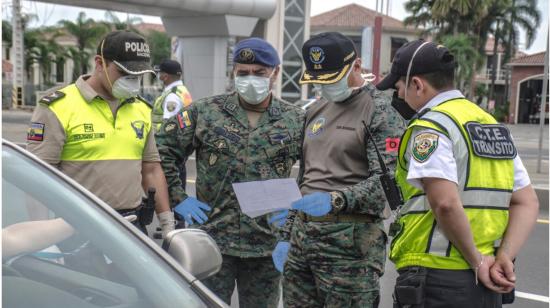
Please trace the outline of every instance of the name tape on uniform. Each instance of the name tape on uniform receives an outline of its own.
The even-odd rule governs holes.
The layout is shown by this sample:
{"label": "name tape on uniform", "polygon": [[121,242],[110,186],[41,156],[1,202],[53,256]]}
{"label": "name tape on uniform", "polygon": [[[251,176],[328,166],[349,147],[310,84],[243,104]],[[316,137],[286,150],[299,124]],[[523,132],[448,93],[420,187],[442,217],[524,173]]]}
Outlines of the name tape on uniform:
{"label": "name tape on uniform", "polygon": [[512,140],[510,132],[505,126],[498,124],[482,124],[471,122],[465,125],[466,130],[468,133],[472,142],[473,151],[476,156],[498,159],[512,159],[517,155],[517,151]]}

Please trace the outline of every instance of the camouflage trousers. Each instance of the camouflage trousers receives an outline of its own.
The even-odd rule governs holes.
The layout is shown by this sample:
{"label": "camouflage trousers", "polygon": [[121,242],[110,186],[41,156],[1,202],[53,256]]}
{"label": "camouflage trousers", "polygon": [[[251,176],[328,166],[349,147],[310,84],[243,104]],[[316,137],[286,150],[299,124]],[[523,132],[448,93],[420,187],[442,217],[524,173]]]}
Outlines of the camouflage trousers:
{"label": "camouflage trousers", "polygon": [[228,304],[230,304],[231,297],[236,283],[238,289],[239,307],[242,308],[265,308],[277,307],[280,296],[280,292],[279,287],[281,275],[274,267],[271,256],[267,257],[247,258],[241,258],[227,255],[223,255],[222,268],[217,274],[202,281],[206,286]]}
{"label": "camouflage trousers", "polygon": [[382,223],[329,223],[309,222],[305,223],[297,218],[292,229],[289,256],[284,268],[283,283],[283,298],[285,307],[378,307],[379,299],[379,279],[383,274],[386,252],[387,237],[383,229]]}

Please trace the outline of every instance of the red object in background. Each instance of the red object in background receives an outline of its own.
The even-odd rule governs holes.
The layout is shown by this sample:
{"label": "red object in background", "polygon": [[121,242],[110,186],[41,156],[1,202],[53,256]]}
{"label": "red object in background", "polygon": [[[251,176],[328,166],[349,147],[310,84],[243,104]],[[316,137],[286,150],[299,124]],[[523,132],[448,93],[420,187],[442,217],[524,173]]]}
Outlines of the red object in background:
{"label": "red object in background", "polygon": [[400,142],[400,138],[393,138],[390,137],[386,138],[386,152],[393,152],[398,151]]}

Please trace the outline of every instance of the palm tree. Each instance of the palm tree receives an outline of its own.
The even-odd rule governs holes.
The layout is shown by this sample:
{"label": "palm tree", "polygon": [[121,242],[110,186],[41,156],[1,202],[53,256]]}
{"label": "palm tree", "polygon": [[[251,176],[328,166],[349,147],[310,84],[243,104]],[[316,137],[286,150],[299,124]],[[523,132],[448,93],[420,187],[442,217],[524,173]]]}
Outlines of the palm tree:
{"label": "palm tree", "polygon": [[91,18],[86,18],[85,12],[80,12],[76,21],[63,20],[59,21],[59,25],[65,28],[70,34],[76,38],[77,42],[77,53],[73,55],[75,63],[79,63],[81,65],[75,67],[76,75],[79,75],[87,73],[88,67],[88,61],[91,55],[91,52],[98,43],[99,39],[109,30],[104,24],[96,22]]}
{"label": "palm tree", "polygon": [[[433,35],[438,40],[447,35],[455,35],[462,33],[474,39],[473,43],[479,54],[484,55],[485,47],[489,34],[496,34],[496,24],[499,19],[503,22],[502,34],[496,39],[501,39],[502,45],[506,47],[508,56],[511,56],[517,47],[518,28],[523,28],[527,34],[528,45],[531,43],[540,21],[540,14],[536,7],[536,0],[410,0],[405,4],[405,8],[411,15],[404,20],[405,24],[410,24],[423,27],[425,31]],[[470,85],[470,96],[475,95],[475,83],[473,73]],[[480,60],[473,67],[474,73],[481,64]]]}
{"label": "palm tree", "polygon": [[151,50],[151,60],[153,64],[159,64],[162,60],[170,57],[171,51],[171,39],[166,33],[153,30],[147,35],[147,40],[150,46],[155,46]]}
{"label": "palm tree", "polygon": [[135,25],[141,23],[142,21],[143,20],[139,17],[135,17],[137,16],[130,17],[125,21],[121,21],[118,17],[117,15],[110,11],[106,11],[105,16],[107,26],[113,30],[127,30],[132,31],[137,33],[141,33],[135,27]]}
{"label": "palm tree", "polygon": [[455,56],[455,60],[458,65],[455,74],[455,82],[458,89],[460,89],[467,97],[469,94],[469,85],[470,81],[475,74],[474,67],[480,56],[473,44],[473,38],[465,34],[460,34],[456,35],[448,35],[443,37],[441,41],[451,52]]}

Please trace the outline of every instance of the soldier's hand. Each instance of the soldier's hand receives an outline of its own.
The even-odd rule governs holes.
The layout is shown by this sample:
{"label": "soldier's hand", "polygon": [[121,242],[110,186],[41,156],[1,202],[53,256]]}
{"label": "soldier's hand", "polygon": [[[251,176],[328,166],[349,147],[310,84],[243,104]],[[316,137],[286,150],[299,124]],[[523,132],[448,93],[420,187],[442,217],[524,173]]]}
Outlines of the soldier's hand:
{"label": "soldier's hand", "polygon": [[162,230],[162,238],[164,239],[169,232],[175,229],[175,223],[174,214],[170,211],[166,211],[161,213],[160,212],[157,216],[159,221],[159,224]]}
{"label": "soldier's hand", "polygon": [[273,224],[278,227],[282,227],[285,223],[289,212],[287,211],[289,210],[282,210],[284,211],[276,212],[268,221],[269,224]]}
{"label": "soldier's hand", "polygon": [[204,212],[205,211],[209,211],[212,209],[208,205],[192,197],[187,197],[186,199],[174,208],[174,212],[182,217],[189,225],[193,224],[193,220],[197,222],[198,224],[202,224],[208,220],[208,218]]}
{"label": "soldier's hand", "polygon": [[292,208],[298,210],[302,211],[309,215],[314,216],[323,216],[329,213],[332,208],[331,201],[331,197],[330,193],[322,192],[313,192],[315,193],[309,194],[298,200],[292,203]]}
{"label": "soldier's hand", "polygon": [[286,241],[279,241],[276,246],[272,254],[272,258],[274,263],[275,268],[280,272],[283,272],[284,266],[285,263],[287,259],[290,246],[290,243]]}

